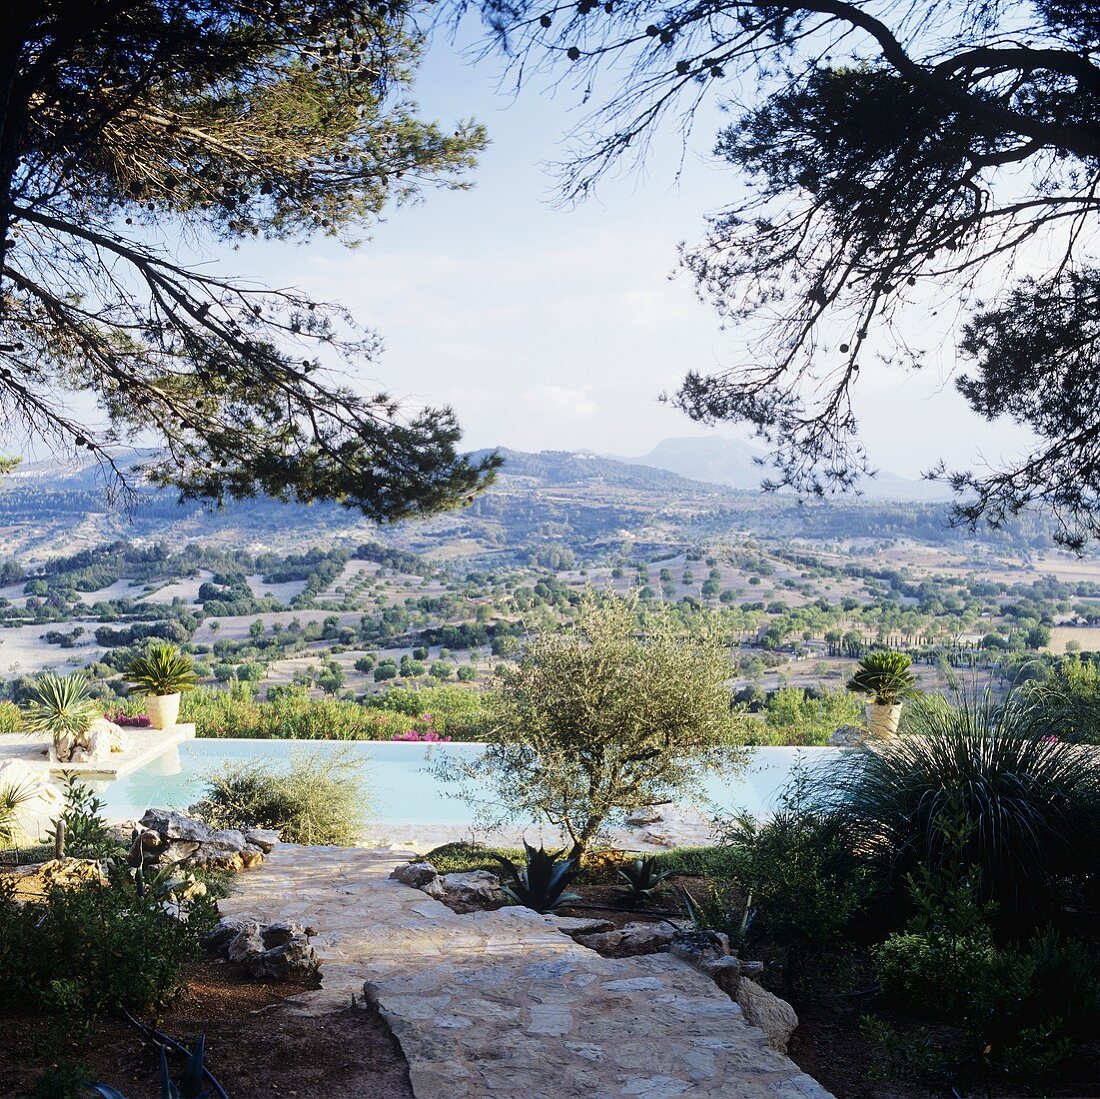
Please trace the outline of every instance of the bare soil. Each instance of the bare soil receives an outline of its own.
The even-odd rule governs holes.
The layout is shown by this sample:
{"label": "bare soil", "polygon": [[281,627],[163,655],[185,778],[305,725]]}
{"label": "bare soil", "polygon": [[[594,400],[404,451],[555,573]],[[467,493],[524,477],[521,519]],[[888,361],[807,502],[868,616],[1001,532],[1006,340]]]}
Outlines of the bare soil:
{"label": "bare soil", "polygon": [[[189,1048],[200,1033],[206,1033],[206,1064],[233,1099],[257,1099],[278,1096],[306,1099],[412,1099],[406,1060],[387,1025],[373,1009],[353,1005],[318,1020],[290,1013],[283,1001],[310,986],[290,982],[268,983],[255,981],[234,965],[203,961],[189,971],[187,992],[160,1021],[159,1028]],[[10,1016],[0,1020],[5,1039],[0,1045],[0,1096],[30,1097],[43,1074],[76,1065],[85,1079],[110,1083],[130,1099],[150,1099],[160,1094],[158,1052],[134,1027],[119,1019],[96,1020],[83,1031],[40,1016]],[[174,1077],[178,1079],[183,1059],[177,1055],[169,1059]],[[39,1096],[61,1096],[64,1092],[39,1091]]]}

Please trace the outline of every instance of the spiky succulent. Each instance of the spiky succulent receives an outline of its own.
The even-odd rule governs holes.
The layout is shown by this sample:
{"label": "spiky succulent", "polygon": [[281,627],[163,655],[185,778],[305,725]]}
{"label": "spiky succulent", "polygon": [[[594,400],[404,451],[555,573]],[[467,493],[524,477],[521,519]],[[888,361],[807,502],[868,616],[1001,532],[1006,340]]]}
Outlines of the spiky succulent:
{"label": "spiky succulent", "polygon": [[617,874],[628,884],[628,891],[632,897],[640,899],[650,899],[659,885],[671,875],[672,871],[657,871],[656,866],[656,856],[651,856],[644,859],[639,859],[618,868]]}
{"label": "spiky succulent", "polygon": [[64,676],[46,672],[34,685],[32,699],[24,716],[24,730],[31,733],[48,733],[54,736],[79,736],[86,732],[100,713],[99,705],[88,695],[88,681],[82,673],[74,673]]}
{"label": "spiky succulent", "polygon": [[163,696],[191,690],[197,685],[197,679],[192,658],[170,643],[153,644],[147,652],[132,659],[126,668],[126,676],[132,686],[148,694]]}
{"label": "spiky succulent", "polygon": [[916,678],[911,671],[911,658],[904,653],[885,651],[868,652],[860,661],[857,670],[847,684],[849,690],[868,695],[873,702],[880,705],[894,705],[914,696],[917,692]]}
{"label": "spiky succulent", "polygon": [[543,846],[536,850],[524,841],[525,866],[522,870],[504,856],[494,856],[512,876],[512,884],[503,887],[503,892],[517,903],[541,913],[549,912],[562,905],[580,899],[577,894],[564,891],[578,872],[579,864],[576,858],[560,859],[562,851],[547,852]]}

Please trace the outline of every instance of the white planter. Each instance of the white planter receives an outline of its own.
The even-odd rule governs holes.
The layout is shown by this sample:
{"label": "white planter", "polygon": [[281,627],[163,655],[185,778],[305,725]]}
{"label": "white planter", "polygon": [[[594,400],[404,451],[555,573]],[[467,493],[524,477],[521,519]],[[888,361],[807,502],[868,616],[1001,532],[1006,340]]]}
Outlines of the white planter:
{"label": "white planter", "polygon": [[902,708],[902,704],[884,705],[871,702],[866,705],[866,713],[869,730],[871,737],[885,739],[896,735],[898,730]]}
{"label": "white planter", "polygon": [[160,696],[150,694],[145,696],[145,707],[153,728],[161,730],[171,730],[177,725],[180,706],[181,694],[177,692],[173,694]]}

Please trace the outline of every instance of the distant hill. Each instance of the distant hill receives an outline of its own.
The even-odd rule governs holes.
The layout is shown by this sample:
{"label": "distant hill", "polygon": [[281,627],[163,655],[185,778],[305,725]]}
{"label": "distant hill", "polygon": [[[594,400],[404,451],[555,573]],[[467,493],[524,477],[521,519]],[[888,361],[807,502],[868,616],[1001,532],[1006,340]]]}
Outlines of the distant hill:
{"label": "distant hill", "polygon": [[[618,459],[619,461],[671,471],[683,477],[748,491],[758,490],[761,482],[768,477],[771,467],[758,461],[766,456],[766,452],[740,440],[717,437],[681,437],[663,440],[646,454],[639,457]],[[906,478],[881,470],[874,478],[863,478],[859,486],[864,498],[874,500],[923,502],[944,501],[951,498],[950,490],[942,484]]]}

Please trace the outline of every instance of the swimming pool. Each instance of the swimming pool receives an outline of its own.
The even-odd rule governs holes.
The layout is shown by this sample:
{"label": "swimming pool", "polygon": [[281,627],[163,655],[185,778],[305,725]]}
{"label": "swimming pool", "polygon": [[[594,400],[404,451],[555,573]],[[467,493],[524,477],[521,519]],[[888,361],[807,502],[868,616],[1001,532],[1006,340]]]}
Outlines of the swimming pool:
{"label": "swimming pool", "polygon": [[[427,824],[468,826],[471,822],[471,809],[426,769],[440,754],[455,758],[475,758],[484,749],[481,744],[356,741],[272,740],[213,738],[187,741],[122,779],[94,784],[105,805],[104,815],[111,820],[136,819],[150,806],[183,810],[202,796],[206,776],[224,763],[260,759],[278,768],[310,757],[342,752],[363,764],[364,797],[370,807],[370,819],[387,824]],[[745,809],[757,815],[771,811],[799,756],[807,767],[816,767],[837,756],[838,748],[755,748],[746,771],[728,778],[718,774],[708,774],[705,783],[707,807],[719,810]]]}

